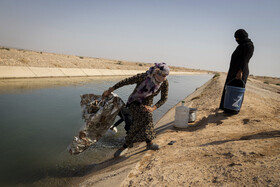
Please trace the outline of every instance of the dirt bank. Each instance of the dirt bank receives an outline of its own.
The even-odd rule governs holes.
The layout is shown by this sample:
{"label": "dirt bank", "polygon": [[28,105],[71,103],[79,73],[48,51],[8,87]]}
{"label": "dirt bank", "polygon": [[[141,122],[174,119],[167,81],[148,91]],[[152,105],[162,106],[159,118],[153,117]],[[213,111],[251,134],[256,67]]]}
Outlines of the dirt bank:
{"label": "dirt bank", "polygon": [[[76,56],[72,55],[67,55],[51,53],[18,49],[9,48],[5,47],[0,47],[0,66],[10,66],[37,67],[60,68],[74,68],[97,69],[103,69],[126,70],[147,70],[154,63],[141,62],[137,62],[118,60],[107,59],[91,57]],[[209,72],[207,71],[199,70],[195,70],[187,68],[181,67],[170,66],[171,70],[177,72],[175,71],[200,72]]]}
{"label": "dirt bank", "polygon": [[[192,95],[185,100],[189,103],[193,102],[192,106],[198,108],[198,121],[189,128],[185,130],[176,130],[171,127],[164,133],[160,134],[156,140],[163,147],[158,151],[154,152],[150,151],[146,153],[137,166],[129,174],[121,186],[280,186],[280,96],[278,93],[280,88],[250,79],[248,83],[242,110],[238,115],[230,116],[223,113],[217,109],[219,102],[225,76],[220,76],[211,81],[204,89]],[[162,119],[158,125],[166,124],[166,119]],[[172,140],[177,142],[173,145],[166,145]],[[171,110],[169,115],[173,116],[175,110]]]}

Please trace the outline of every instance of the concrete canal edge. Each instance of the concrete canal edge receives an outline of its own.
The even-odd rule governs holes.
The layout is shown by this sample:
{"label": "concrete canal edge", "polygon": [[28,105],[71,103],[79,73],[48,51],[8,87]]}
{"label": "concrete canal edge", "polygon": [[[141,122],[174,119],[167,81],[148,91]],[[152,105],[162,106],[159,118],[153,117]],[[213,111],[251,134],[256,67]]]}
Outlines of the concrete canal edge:
{"label": "concrete canal edge", "polygon": [[[4,79],[25,78],[41,78],[62,77],[92,77],[99,76],[97,77],[108,76],[123,76],[136,75],[134,74],[145,72],[142,70],[137,70],[105,69],[94,69],[72,68],[54,68],[40,67],[8,66],[0,66],[0,79]],[[172,72],[169,74],[173,75],[194,74],[204,74],[206,73],[196,72]]]}

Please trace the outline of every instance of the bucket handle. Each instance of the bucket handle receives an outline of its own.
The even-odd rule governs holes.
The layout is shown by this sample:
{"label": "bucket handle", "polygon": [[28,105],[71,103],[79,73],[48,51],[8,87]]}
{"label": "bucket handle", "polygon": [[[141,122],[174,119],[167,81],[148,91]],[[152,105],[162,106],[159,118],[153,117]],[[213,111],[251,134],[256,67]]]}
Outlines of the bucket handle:
{"label": "bucket handle", "polygon": [[226,85],[230,84],[232,81],[237,80],[241,80],[243,84],[243,88],[244,87],[246,86],[245,82],[241,79],[237,79],[235,78],[231,80],[226,84]]}

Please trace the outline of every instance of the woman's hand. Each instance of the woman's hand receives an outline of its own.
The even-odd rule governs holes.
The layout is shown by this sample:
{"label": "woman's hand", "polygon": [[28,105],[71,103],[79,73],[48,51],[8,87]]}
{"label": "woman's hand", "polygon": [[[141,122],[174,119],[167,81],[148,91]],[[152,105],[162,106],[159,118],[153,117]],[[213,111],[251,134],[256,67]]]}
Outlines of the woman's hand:
{"label": "woman's hand", "polygon": [[236,75],[236,79],[241,80],[242,78],[242,72],[243,71],[239,70]]}
{"label": "woman's hand", "polygon": [[152,107],[145,105],[146,110],[150,112],[152,112],[158,108],[155,106]]}
{"label": "woman's hand", "polygon": [[102,99],[106,98],[107,97],[111,94],[112,90],[113,92],[114,90],[112,87],[107,90],[103,92],[105,93],[102,94]]}

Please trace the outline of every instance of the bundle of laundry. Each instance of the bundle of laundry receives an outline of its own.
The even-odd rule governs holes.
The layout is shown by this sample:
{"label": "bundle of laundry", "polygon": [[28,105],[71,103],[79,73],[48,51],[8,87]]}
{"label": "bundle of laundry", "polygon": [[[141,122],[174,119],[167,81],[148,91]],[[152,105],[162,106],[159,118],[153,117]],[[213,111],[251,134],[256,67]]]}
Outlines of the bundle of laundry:
{"label": "bundle of laundry", "polygon": [[80,104],[83,109],[82,118],[84,119],[85,123],[79,132],[77,136],[74,136],[73,142],[69,145],[68,149],[70,154],[78,154],[84,151],[90,146],[98,141],[107,131],[113,124],[121,108],[125,105],[121,98],[112,92],[108,97],[102,100],[102,96],[93,94],[85,94],[81,95],[81,100]]}

